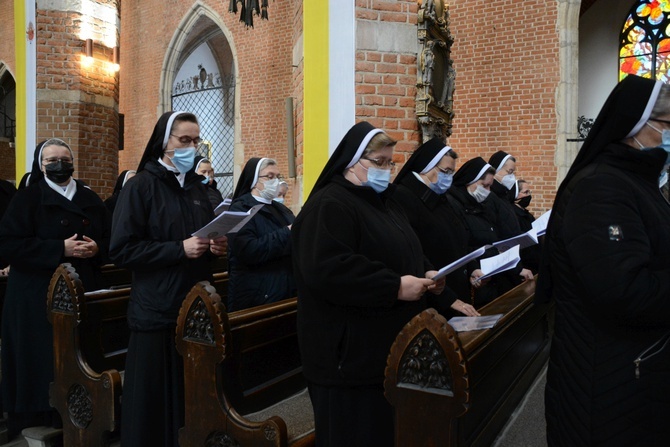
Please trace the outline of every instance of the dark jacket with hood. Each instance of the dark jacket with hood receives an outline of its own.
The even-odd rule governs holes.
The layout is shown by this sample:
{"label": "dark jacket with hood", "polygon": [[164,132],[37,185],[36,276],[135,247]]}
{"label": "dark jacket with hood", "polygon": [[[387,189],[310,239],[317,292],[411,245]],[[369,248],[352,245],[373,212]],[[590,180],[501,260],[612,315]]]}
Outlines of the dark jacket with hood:
{"label": "dark jacket with hood", "polygon": [[392,193],[393,184],[386,192],[379,194],[369,187],[353,185],[341,174],[360,146],[365,145],[366,138],[374,129],[370,124],[363,122],[354,126],[347,134],[331,157],[294,224],[292,237],[294,269],[298,286],[298,333],[305,377],[310,381],[325,386],[381,386],[389,350],[400,329],[414,316],[425,308],[425,299],[413,302],[398,301],[397,297],[402,275],[422,277],[430,267],[425,262],[420,242],[400,209],[388,206],[386,194]]}
{"label": "dark jacket with hood", "polygon": [[201,178],[191,171],[186,174],[184,188],[181,187],[174,173],[168,170],[157,161],[162,149],[149,147],[156,141],[160,142],[166,124],[162,123],[161,136],[153,135],[136,175],[120,192],[113,218],[110,257],[117,266],[131,269],[133,276],[131,294],[128,310],[128,320],[131,330],[145,331],[175,327],[180,306],[187,293],[198,281],[211,280],[210,256],[208,251],[197,259],[187,259],[182,242],[212,220],[214,215]]}
{"label": "dark jacket with hood", "polygon": [[670,427],[666,417],[670,412],[670,351],[668,340],[670,333],[670,206],[658,190],[658,177],[667,155],[663,149],[637,150],[618,141],[635,134],[647,120],[660,84],[630,75],[614,89],[558,193],[550,220],[540,275],[538,303],[552,298],[556,305],[555,331],[551,349],[546,392],[546,414],[549,445],[638,446],[665,445],[670,437]]}

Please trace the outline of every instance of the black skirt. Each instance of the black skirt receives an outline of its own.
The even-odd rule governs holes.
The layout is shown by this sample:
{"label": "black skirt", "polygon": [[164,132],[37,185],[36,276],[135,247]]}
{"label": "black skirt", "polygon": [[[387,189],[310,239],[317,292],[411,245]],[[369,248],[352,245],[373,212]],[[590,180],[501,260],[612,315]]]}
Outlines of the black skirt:
{"label": "black skirt", "polygon": [[128,348],[122,400],[121,444],[125,447],[166,446],[164,447],[178,446],[178,432],[184,423],[183,362],[175,347],[175,328],[148,332],[132,331]]}

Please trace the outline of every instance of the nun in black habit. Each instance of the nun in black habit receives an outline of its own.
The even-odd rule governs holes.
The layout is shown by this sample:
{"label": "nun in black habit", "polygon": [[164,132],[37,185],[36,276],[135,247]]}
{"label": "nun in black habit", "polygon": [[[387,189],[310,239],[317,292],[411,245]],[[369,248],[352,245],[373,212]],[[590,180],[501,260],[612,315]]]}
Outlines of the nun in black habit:
{"label": "nun in black habit", "polygon": [[275,201],[280,180],[279,169],[275,160],[267,158],[251,158],[245,166],[236,187],[229,211],[246,211],[257,205],[263,206],[250,221],[238,232],[230,235],[229,265],[230,275],[227,302],[228,311],[233,311],[278,301],[296,296],[297,290],[293,272],[291,254],[291,226],[294,220],[292,212],[282,204]]}
{"label": "nun in black habit", "polygon": [[659,190],[659,176],[670,160],[670,87],[658,81],[628,75],[610,94],[573,164],[558,190],[546,236],[536,295],[540,303],[552,298],[555,305],[555,327],[549,362],[545,401],[549,446],[637,446],[666,445],[670,436],[667,416],[670,410],[670,206]]}
{"label": "nun in black habit", "polygon": [[384,371],[389,350],[400,329],[426,306],[424,295],[427,291],[442,293],[444,282],[436,283],[428,278],[435,273],[423,254],[420,243],[401,208],[389,206],[386,192],[395,186],[389,184],[394,141],[380,130],[362,121],[349,130],[328,161],[293,226],[293,265],[298,287],[298,334],[304,371],[315,414],[316,443],[320,446],[393,446],[393,412],[383,393]]}
{"label": "nun in black habit", "polygon": [[[468,253],[481,247],[503,239],[499,234],[500,222],[500,216],[494,207],[485,205],[488,200],[495,170],[479,156],[464,163],[454,176],[454,185],[447,193],[451,204],[456,209],[469,231]],[[478,269],[471,274],[471,282],[474,286],[472,297],[475,307],[479,308],[506,292],[521,282],[519,276],[532,278],[531,272],[518,266],[516,269],[498,274],[481,283],[477,278],[483,273]],[[498,255],[497,249],[489,249],[482,258]]]}
{"label": "nun in black habit", "polygon": [[200,155],[196,155],[194,162],[194,168],[195,173],[203,177],[202,183],[207,186],[206,190],[211,204],[214,209],[223,202],[223,197],[221,193],[218,189],[216,180],[214,180],[214,172],[211,160]]}
{"label": "nun in black habit", "polygon": [[[419,147],[407,161],[393,182],[396,186],[391,200],[403,208],[413,229],[421,242],[424,254],[435,267],[442,267],[468,254],[468,228],[449,202],[445,194],[450,187],[453,178],[457,155],[450,146],[446,146],[439,138],[433,138]],[[429,305],[447,316],[464,314],[468,316],[480,315],[470,303],[470,273],[466,266],[461,269],[446,276],[446,294],[439,297],[429,297]]]}
{"label": "nun in black habit", "polygon": [[118,176],[112,195],[104,201],[105,205],[109,212],[113,214],[119,194],[121,190],[128,180],[136,174],[136,170],[125,170]]}
{"label": "nun in black habit", "polygon": [[39,144],[34,153],[30,186],[17,191],[0,223],[0,258],[7,260],[11,265],[2,313],[2,408],[8,415],[8,428],[10,438],[19,434],[24,427],[46,425],[51,426],[59,423],[58,415],[49,404],[49,385],[53,380],[53,343],[52,328],[46,317],[46,296],[51,277],[60,263],[67,262],[74,266],[86,290],[100,289],[100,266],[106,261],[110,230],[108,214],[100,197],[80,181],[72,178],[74,157],[68,145],[60,139],[51,139]]}
{"label": "nun in black habit", "polygon": [[213,219],[214,214],[201,178],[192,170],[200,131],[196,116],[186,112],[167,112],[159,118],[138,167],[136,176],[121,190],[113,217],[110,255],[115,264],[133,271],[133,278],[127,316],[131,334],[128,348],[124,380],[121,443],[124,447],[157,446],[178,446],[178,429],[183,425],[183,363],[175,347],[175,330],[179,309],[188,291],[199,281],[212,279],[210,261],[213,257],[225,254],[226,237],[212,240],[190,236]]}

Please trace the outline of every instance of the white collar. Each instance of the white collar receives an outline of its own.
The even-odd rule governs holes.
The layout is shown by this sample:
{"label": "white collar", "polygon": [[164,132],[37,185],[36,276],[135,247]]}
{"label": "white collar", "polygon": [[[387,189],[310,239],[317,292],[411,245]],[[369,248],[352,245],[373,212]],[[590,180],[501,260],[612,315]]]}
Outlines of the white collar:
{"label": "white collar", "polygon": [[173,166],[171,166],[166,163],[161,159],[163,158],[158,158],[158,162],[170,172],[176,174],[176,178],[183,189],[184,186],[185,176],[186,175],[181,173],[178,169]]}
{"label": "white collar", "polygon": [[77,191],[77,187],[76,183],[72,177],[70,177],[70,181],[66,186],[62,186],[55,183],[49,179],[45,175],[44,179],[49,187],[64,197],[68,200],[71,201],[73,197]]}

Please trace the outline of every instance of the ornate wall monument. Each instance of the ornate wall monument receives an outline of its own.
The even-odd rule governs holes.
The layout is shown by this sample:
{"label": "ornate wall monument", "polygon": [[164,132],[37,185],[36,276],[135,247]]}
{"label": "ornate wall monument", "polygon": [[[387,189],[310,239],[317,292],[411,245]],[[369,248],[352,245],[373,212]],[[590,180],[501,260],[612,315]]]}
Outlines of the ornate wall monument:
{"label": "ornate wall monument", "polygon": [[455,71],[451,57],[451,48],[453,41],[449,28],[449,14],[448,7],[443,0],[419,0],[420,6],[418,13],[418,35],[419,45],[417,81],[416,113],[422,133],[424,142],[434,137],[444,140],[451,135],[453,113],[453,95],[455,84]]}

